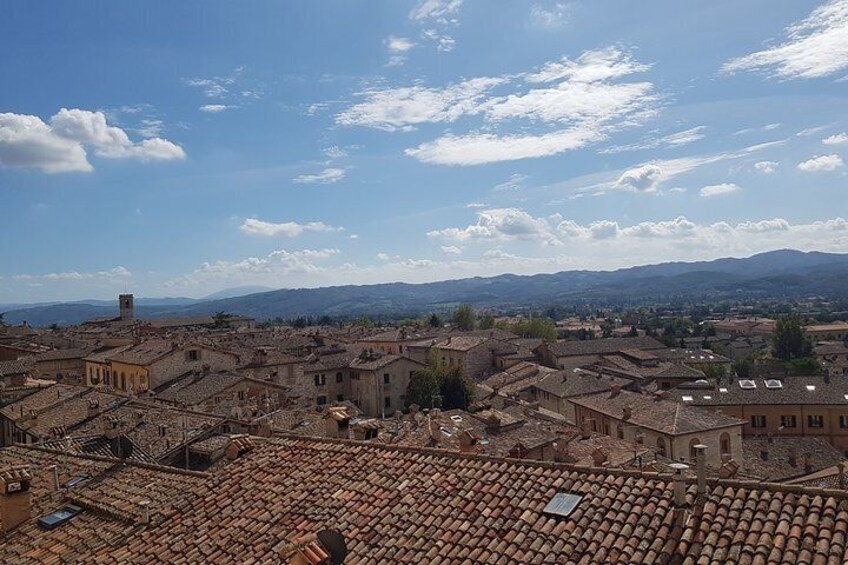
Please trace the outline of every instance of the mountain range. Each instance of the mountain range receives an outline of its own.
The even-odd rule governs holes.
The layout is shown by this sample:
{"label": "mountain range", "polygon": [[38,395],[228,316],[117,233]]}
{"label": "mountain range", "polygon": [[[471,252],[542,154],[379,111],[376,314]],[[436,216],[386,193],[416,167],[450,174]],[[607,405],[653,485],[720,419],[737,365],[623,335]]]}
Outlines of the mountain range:
{"label": "mountain range", "polygon": [[[418,284],[394,283],[337,286],[311,289],[287,289],[253,292],[257,287],[229,289],[203,299],[136,299],[136,316],[140,318],[210,315],[220,311],[254,317],[258,320],[326,315],[342,317],[412,315],[449,310],[463,302],[477,307],[504,309],[537,306],[585,304],[614,306],[711,302],[726,300],[774,300],[815,296],[848,299],[848,254],[777,250],[742,259],[728,258],[697,262],[676,262],[634,267],[610,271],[572,271],[524,276],[508,274]],[[77,324],[89,319],[117,315],[117,301],[84,301],[38,305],[9,309],[5,314],[5,322],[18,324],[26,321],[34,326]],[[241,289],[244,295],[234,296]]]}

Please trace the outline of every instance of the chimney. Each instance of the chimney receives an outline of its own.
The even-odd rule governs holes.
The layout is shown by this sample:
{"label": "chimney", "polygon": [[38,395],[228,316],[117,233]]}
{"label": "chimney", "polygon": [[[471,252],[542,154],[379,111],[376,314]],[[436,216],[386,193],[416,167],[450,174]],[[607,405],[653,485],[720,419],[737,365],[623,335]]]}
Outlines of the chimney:
{"label": "chimney", "polygon": [[133,412],[133,422],[134,426],[138,426],[142,424],[144,419],[144,415],[142,411],[141,410],[137,410]]}
{"label": "chimney", "polygon": [[32,504],[32,495],[30,490],[32,478],[29,471],[28,466],[14,466],[3,468],[0,472],[0,532],[6,533],[31,518]]}
{"label": "chimney", "polygon": [[763,461],[767,461],[769,456],[769,451],[767,447],[763,446],[760,451],[760,457]]}
{"label": "chimney", "polygon": [[460,452],[465,453],[476,453],[478,450],[478,445],[477,438],[474,437],[470,431],[464,429],[459,435]]}
{"label": "chimney", "polygon": [[52,484],[53,490],[56,491],[60,490],[58,466],[54,464],[49,466],[50,471],[51,469]]}
{"label": "chimney", "polygon": [[150,501],[148,500],[140,500],[137,504],[139,511],[141,515],[141,522],[144,524],[150,524],[150,513],[149,509]]}
{"label": "chimney", "polygon": [[788,457],[788,461],[789,465],[793,468],[797,466],[797,452],[794,447],[789,449]]}
{"label": "chimney", "polygon": [[589,419],[584,419],[581,425],[580,431],[581,439],[585,440],[591,438],[591,428],[590,430],[591,423],[594,423],[594,419],[588,418]]}
{"label": "chimney", "polygon": [[685,472],[689,469],[688,465],[681,463],[673,463],[669,466],[674,470],[673,481],[674,504],[676,508],[683,508],[686,504],[686,500],[685,496],[686,492],[685,476]]}
{"label": "chimney", "polygon": [[844,462],[839,462],[837,465],[839,475],[838,480],[839,488],[845,490],[845,466]]}
{"label": "chimney", "polygon": [[115,439],[119,435],[120,431],[120,426],[121,422],[113,416],[109,416],[104,422],[104,436],[108,439]]}
{"label": "chimney", "polygon": [[810,460],[810,459],[809,455],[805,453],[804,456],[804,465],[805,473],[808,474],[812,473],[813,469],[813,466]]}
{"label": "chimney", "polygon": [[700,495],[704,494],[706,490],[706,454],[707,446],[703,444],[694,445],[696,455],[697,481],[697,494]]}
{"label": "chimney", "polygon": [[623,409],[623,419],[626,420],[630,419],[632,416],[632,410],[630,406],[624,406]]}
{"label": "chimney", "polygon": [[621,387],[620,385],[616,383],[611,385],[609,398],[613,398],[617,397],[620,393],[621,391]]}

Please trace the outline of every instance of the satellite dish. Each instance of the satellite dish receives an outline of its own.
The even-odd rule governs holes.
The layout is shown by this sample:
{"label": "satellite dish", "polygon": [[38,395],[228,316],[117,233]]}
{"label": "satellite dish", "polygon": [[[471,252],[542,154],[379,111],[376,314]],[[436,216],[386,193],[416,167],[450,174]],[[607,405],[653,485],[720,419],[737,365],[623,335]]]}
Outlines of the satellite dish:
{"label": "satellite dish", "polygon": [[342,565],[347,555],[347,549],[345,540],[342,534],[334,530],[323,530],[317,534],[318,540],[330,555],[330,565]]}

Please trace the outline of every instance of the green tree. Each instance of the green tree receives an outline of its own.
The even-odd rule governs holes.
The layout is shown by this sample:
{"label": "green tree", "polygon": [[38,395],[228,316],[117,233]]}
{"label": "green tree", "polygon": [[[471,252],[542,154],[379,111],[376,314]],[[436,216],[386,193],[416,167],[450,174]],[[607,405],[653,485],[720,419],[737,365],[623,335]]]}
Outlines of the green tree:
{"label": "green tree", "polygon": [[821,364],[814,357],[802,357],[790,360],[789,364],[793,372],[797,375],[806,376],[820,374],[822,370]]}
{"label": "green tree", "polygon": [[234,315],[221,311],[220,311],[213,315],[213,326],[219,329],[226,328],[230,328],[230,319]]}
{"label": "green tree", "polygon": [[484,315],[480,318],[479,325],[480,329],[491,329],[495,327],[495,319],[493,315],[488,313]]}
{"label": "green tree", "polygon": [[4,319],[5,313],[0,312],[0,326],[2,326],[7,325]]}
{"label": "green tree", "polygon": [[430,316],[429,321],[429,323],[430,327],[439,328],[443,326],[444,324],[441,318],[435,313],[434,313]]}
{"label": "green tree", "polygon": [[452,321],[453,326],[462,330],[469,331],[474,329],[476,320],[476,313],[472,306],[465,304],[459,306],[454,313]]}
{"label": "green tree", "polygon": [[628,337],[638,337],[638,331],[636,327],[637,326],[631,326],[631,327],[628,333]]}
{"label": "green tree", "polygon": [[705,375],[709,379],[714,379],[718,381],[724,380],[727,376],[727,368],[723,365],[708,365],[700,369]]}
{"label": "green tree", "polygon": [[738,361],[733,364],[733,372],[737,375],[739,379],[748,379],[750,375],[750,368],[751,364],[749,360],[744,359],[739,361]]}
{"label": "green tree", "polygon": [[794,359],[811,356],[812,350],[812,344],[803,331],[800,319],[796,316],[786,316],[778,319],[776,325],[773,341],[774,356],[779,359],[786,361],[790,361]]}
{"label": "green tree", "polygon": [[440,351],[435,348],[431,350],[427,366],[415,372],[409,383],[406,393],[406,400],[407,406],[415,404],[422,408],[465,409],[472,400],[474,392],[473,384],[466,377],[461,366],[448,366],[442,361]]}
{"label": "green tree", "polygon": [[600,325],[602,333],[602,337],[607,338],[612,337],[614,328],[614,323],[610,318],[606,318]]}
{"label": "green tree", "polygon": [[415,372],[410,379],[406,393],[406,408],[415,403],[420,409],[429,409],[441,407],[441,396],[440,387],[435,373],[429,367]]}

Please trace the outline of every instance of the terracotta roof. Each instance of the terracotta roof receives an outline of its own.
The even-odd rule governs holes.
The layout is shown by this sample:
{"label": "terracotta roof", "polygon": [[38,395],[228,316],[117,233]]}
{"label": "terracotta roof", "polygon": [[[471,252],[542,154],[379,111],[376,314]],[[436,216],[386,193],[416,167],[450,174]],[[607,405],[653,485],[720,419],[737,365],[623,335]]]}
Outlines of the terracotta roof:
{"label": "terracotta roof", "polygon": [[675,361],[687,364],[704,364],[731,363],[730,359],[708,349],[684,349],[672,348],[655,352],[657,356],[665,360],[671,361]]}
{"label": "terracotta roof", "polygon": [[349,367],[352,369],[366,371],[374,371],[379,370],[396,362],[403,360],[423,367],[424,364],[402,356],[391,354],[375,354],[369,357],[360,356],[355,358],[350,362]]}
{"label": "terracotta roof", "polygon": [[584,407],[620,420],[623,416],[625,407],[630,409],[631,415],[627,421],[632,424],[671,435],[677,435],[734,426],[741,426],[745,421],[671,400],[658,399],[657,395],[651,395],[622,391],[614,396],[604,393],[578,397],[571,400],[574,405]]}
{"label": "terracotta roof", "polygon": [[31,411],[39,413],[49,407],[63,402],[69,398],[81,395],[90,390],[86,387],[80,386],[60,384],[56,384],[46,388],[40,389],[17,401],[6,405],[0,410],[0,414],[11,420],[16,421],[29,417]]}
{"label": "terracotta roof", "polygon": [[577,369],[569,371],[564,370],[549,374],[534,385],[538,389],[561,398],[568,398],[609,391],[613,385],[626,386],[632,382],[628,380],[616,377],[604,376],[598,373],[582,369]]}
{"label": "terracotta roof", "polygon": [[107,360],[124,363],[138,365],[148,365],[171,352],[175,350],[176,346],[170,341],[166,340],[150,340],[143,343],[106,356]]}
{"label": "terracotta roof", "polygon": [[705,374],[701,371],[692,368],[682,363],[672,363],[653,375],[656,378],[676,379],[697,380],[706,378]]}
{"label": "terracotta roof", "polygon": [[0,377],[7,376],[25,374],[29,373],[29,369],[27,364],[20,360],[6,360],[4,361],[0,361]]}
{"label": "terracotta roof", "polygon": [[639,349],[644,350],[657,350],[664,349],[665,345],[651,337],[645,336],[635,337],[611,338],[588,340],[567,340],[548,343],[548,348],[552,355],[558,357],[609,354],[625,350]]}
{"label": "terracotta roof", "polygon": [[[773,379],[762,378],[750,379],[754,384],[755,388],[742,388],[740,380],[729,384],[724,380],[720,385],[711,380],[707,386],[685,385],[669,391],[672,397],[679,399],[688,398],[687,403],[696,406],[751,405],[838,405],[848,407],[848,379],[837,377],[811,376],[800,376],[786,377],[782,375]],[[767,380],[771,382],[772,389],[767,386]]]}
{"label": "terracotta roof", "polygon": [[244,377],[228,372],[219,372],[202,375],[191,375],[176,382],[167,388],[156,394],[156,399],[170,403],[191,406],[202,403],[244,380]]}
{"label": "terracotta roof", "polygon": [[[344,534],[349,552],[346,564],[428,563],[434,565],[474,563],[628,563],[842,563],[848,560],[848,512],[843,491],[809,490],[760,483],[708,480],[705,494],[697,497],[694,483],[685,488],[685,508],[674,507],[670,476],[571,468],[551,463],[509,461],[343,441],[284,438],[272,440],[229,465],[174,517],[129,540],[128,546],[97,549],[88,562],[172,563],[225,562],[280,563],[294,539],[329,527]],[[568,517],[545,513],[544,509],[559,492],[582,497]]]}
{"label": "terracotta roof", "polygon": [[845,459],[840,451],[833,447],[824,438],[808,437],[779,437],[774,439],[745,437],[742,442],[742,465],[746,474],[763,480],[780,482],[812,473],[836,465]]}

